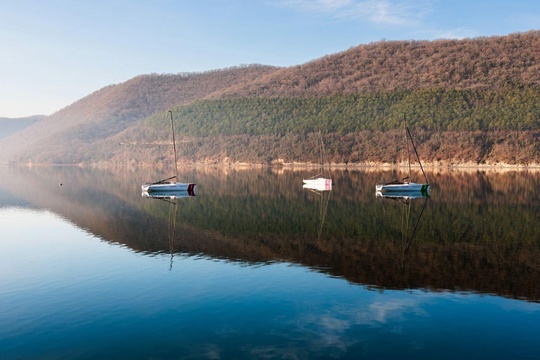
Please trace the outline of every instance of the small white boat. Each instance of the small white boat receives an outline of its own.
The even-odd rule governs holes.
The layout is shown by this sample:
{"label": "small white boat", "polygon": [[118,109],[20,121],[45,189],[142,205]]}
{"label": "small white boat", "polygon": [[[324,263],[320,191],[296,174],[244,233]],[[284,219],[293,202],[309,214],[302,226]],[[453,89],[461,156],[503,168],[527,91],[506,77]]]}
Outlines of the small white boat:
{"label": "small white boat", "polygon": [[142,196],[146,198],[161,199],[177,199],[187,197],[192,197],[197,195],[195,193],[194,188],[190,191],[186,190],[175,191],[153,192],[144,191],[142,192]]}
{"label": "small white boat", "polygon": [[413,192],[417,192],[423,194],[429,194],[429,185],[427,184],[418,183],[402,181],[391,182],[393,183],[379,184],[376,185],[376,192],[387,193],[398,193]]}
{"label": "small white boat", "polygon": [[[419,192],[425,195],[429,196],[430,189],[428,181],[415,146],[410,132],[406,124],[406,120],[404,116],[404,128],[405,144],[404,148],[407,150],[408,170],[408,176],[400,180],[396,180],[386,183],[382,183],[376,184],[376,193],[394,193],[398,192],[402,193],[407,192]],[[408,181],[411,176],[411,164],[409,146],[409,141],[414,151],[426,183],[417,183]]]}
{"label": "small white boat", "polygon": [[153,183],[143,184],[141,188],[143,192],[152,193],[161,193],[165,192],[169,193],[174,192],[180,192],[195,193],[196,184],[192,183],[170,182],[161,182],[159,183]]}
{"label": "small white boat", "polygon": [[[303,188],[308,189],[319,191],[328,191],[332,190],[332,180],[330,177],[330,170],[328,167],[326,174],[321,173],[307,179],[303,179]],[[324,158],[325,154],[323,141],[321,132],[319,131],[318,135],[319,139],[320,161],[321,171],[325,173],[325,160]],[[326,175],[328,177],[322,177]]]}
{"label": "small white boat", "polygon": [[175,162],[175,169],[176,175],[169,178],[152,183],[146,183],[141,186],[143,193],[168,193],[182,191],[186,191],[194,195],[195,191],[196,183],[185,183],[172,181],[172,179],[178,179],[178,170],[176,148],[175,138],[174,131],[174,125],[172,111],[169,111],[171,123],[172,141],[174,158]]}
{"label": "small white boat", "polygon": [[328,178],[324,178],[320,177],[319,178],[311,179],[304,179],[303,182],[304,183],[303,188],[315,190],[320,191],[327,191],[332,190],[332,180]]}

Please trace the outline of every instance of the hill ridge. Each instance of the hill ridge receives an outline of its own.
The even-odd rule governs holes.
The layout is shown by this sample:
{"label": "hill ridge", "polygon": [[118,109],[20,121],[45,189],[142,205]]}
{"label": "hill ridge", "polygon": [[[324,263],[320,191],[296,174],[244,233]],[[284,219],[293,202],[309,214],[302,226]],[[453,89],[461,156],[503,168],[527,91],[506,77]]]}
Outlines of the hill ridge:
{"label": "hill ridge", "polygon": [[[4,150],[0,156],[1,161],[49,163],[62,163],[101,162],[111,158],[108,154],[128,151],[117,144],[121,134],[138,132],[142,139],[147,135],[139,133],[150,129],[142,123],[159,122],[166,110],[180,106],[190,111],[201,101],[282,98],[324,99],[329,97],[344,98],[350,94],[380,94],[390,97],[403,92],[412,92],[417,102],[432,101],[429,95],[422,95],[422,91],[433,90],[446,92],[458,90],[478,91],[475,107],[482,106],[484,92],[497,92],[488,100],[493,102],[509,93],[518,92],[515,102],[500,111],[516,111],[516,129],[530,129],[521,124],[535,124],[540,118],[540,109],[529,104],[536,96],[540,87],[540,30],[502,36],[457,40],[434,40],[383,41],[357,46],[298,65],[283,68],[260,65],[242,66],[199,73],[157,74],[142,74],[122,83],[102,88],[16,134],[0,140],[0,145]],[[201,120],[217,122],[233,119],[240,103],[234,104],[230,114],[219,113],[219,103],[211,118]],[[382,114],[394,114],[398,108],[406,112],[414,112],[417,106],[402,102],[398,107],[379,109]],[[490,129],[481,124],[496,124],[499,119],[488,119],[493,113],[477,115],[486,118],[476,122],[484,132]],[[314,100],[308,108],[299,110],[325,117],[318,112],[325,110]],[[455,123],[466,123],[470,120],[466,111],[456,111]],[[282,137],[288,132],[305,132],[309,130],[301,124],[294,128],[289,128],[275,135]],[[291,109],[271,121],[286,121],[299,109]],[[533,150],[533,154],[516,158],[539,162],[540,149]],[[361,112],[350,115],[361,122],[374,120]],[[208,158],[220,158],[221,149],[216,148],[208,153]],[[424,104],[435,112],[448,104]],[[463,99],[456,98],[449,105],[462,107]],[[349,149],[333,144],[344,157]],[[156,162],[158,154],[150,153],[147,162]],[[266,135],[255,131],[248,134],[254,139]],[[258,122],[260,118],[247,118],[248,123]],[[258,112],[260,116],[266,117],[272,114]],[[384,129],[382,123],[372,130]],[[190,121],[188,116],[178,121]],[[469,142],[466,137],[457,141]],[[153,136],[163,135],[154,131]]]}

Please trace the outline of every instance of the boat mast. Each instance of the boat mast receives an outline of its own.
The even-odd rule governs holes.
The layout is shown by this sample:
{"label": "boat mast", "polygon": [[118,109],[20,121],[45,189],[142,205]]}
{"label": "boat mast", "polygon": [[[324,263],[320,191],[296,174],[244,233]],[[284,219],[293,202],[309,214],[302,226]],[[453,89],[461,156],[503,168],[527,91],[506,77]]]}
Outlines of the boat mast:
{"label": "boat mast", "polygon": [[324,165],[323,152],[323,148],[321,131],[319,129],[318,135],[319,153],[319,161],[321,169],[321,173],[325,172],[324,171]]}
{"label": "boat mast", "polygon": [[322,134],[322,133],[319,129],[320,149],[320,154],[321,170],[321,174],[326,177],[330,179],[330,165],[329,163],[327,170],[325,165],[326,161],[326,156],[324,144]]}
{"label": "boat mast", "polygon": [[169,111],[170,115],[171,123],[172,135],[173,143],[173,147],[175,163],[175,171],[176,181],[178,181],[178,176],[177,157],[175,141],[175,135],[174,131],[173,118],[172,111]]}
{"label": "boat mast", "polygon": [[408,176],[410,182],[411,180],[411,171],[410,152],[408,138],[407,133],[408,131],[407,126],[405,113],[403,114],[404,132],[404,137],[405,145],[407,150],[408,170]]}
{"label": "boat mast", "polygon": [[412,137],[408,128],[406,128],[406,130],[410,139],[418,161],[422,172],[424,176],[426,183],[428,183],[428,180],[422,165],[416,148],[413,141]]}

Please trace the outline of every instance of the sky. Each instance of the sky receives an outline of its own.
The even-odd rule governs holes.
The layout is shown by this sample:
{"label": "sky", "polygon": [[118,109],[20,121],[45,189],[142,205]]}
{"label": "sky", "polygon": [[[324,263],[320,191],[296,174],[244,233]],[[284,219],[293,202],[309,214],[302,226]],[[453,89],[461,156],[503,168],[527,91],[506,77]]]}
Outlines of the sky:
{"label": "sky", "polygon": [[199,72],[248,64],[291,66],[303,63],[359,45],[386,40],[419,40],[456,39],[495,36],[540,29],[540,1],[534,0],[156,0],[0,0],[0,117],[16,118],[40,114],[49,115],[106,86],[121,83],[141,74]]}

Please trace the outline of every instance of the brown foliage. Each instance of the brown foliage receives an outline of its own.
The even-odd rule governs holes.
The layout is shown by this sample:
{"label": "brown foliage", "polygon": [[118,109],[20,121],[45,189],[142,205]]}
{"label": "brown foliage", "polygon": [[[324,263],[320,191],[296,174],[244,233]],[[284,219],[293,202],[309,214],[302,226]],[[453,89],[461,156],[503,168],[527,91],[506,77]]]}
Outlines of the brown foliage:
{"label": "brown foliage", "polygon": [[461,89],[479,88],[494,89],[519,85],[540,86],[540,31],[531,31],[507,36],[456,40],[418,41],[383,41],[355,47],[333,55],[328,55],[302,65],[278,70],[246,84],[240,84],[224,90],[220,95],[225,96],[322,96],[340,93],[355,93],[426,88]]}

